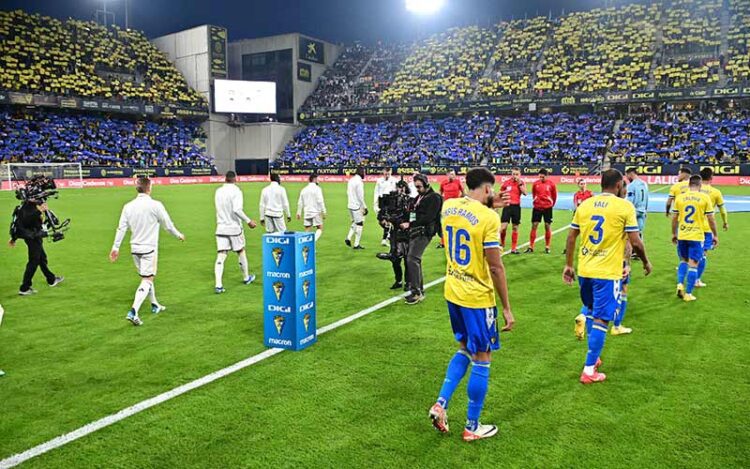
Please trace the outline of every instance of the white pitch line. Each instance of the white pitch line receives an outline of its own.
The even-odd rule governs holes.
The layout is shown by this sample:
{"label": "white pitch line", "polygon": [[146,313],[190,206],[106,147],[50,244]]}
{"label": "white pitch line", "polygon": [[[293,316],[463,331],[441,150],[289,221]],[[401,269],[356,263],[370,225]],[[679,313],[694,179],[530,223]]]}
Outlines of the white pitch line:
{"label": "white pitch line", "polygon": [[[143,401],[57,437],[20,453],[11,456],[0,461],[0,469],[12,468],[33,458],[70,443],[141,412],[224,377],[244,369],[266,359],[285,351],[279,348],[271,348],[227,367]],[[408,293],[402,293],[328,325],[317,329],[317,334],[321,335],[350,323],[371,313],[386,307],[405,297]],[[446,281],[444,276],[425,284],[425,290]],[[567,225],[552,232],[553,235],[568,229],[571,225]],[[527,242],[517,246],[521,248],[527,246]],[[543,240],[543,236],[538,236],[535,241]]]}

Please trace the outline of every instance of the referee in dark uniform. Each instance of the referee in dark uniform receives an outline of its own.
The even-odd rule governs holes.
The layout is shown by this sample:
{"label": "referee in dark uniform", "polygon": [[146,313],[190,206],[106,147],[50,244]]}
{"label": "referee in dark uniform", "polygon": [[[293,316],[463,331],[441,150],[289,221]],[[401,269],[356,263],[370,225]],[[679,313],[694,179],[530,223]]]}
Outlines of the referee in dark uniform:
{"label": "referee in dark uniform", "polygon": [[21,205],[16,214],[16,218],[9,243],[9,247],[15,247],[17,239],[23,239],[28,248],[28,259],[24,274],[22,283],[19,289],[19,295],[26,296],[36,293],[32,286],[32,279],[38,268],[42,271],[49,286],[54,287],[61,283],[65,278],[56,275],[49,269],[47,256],[43,246],[43,238],[47,236],[46,232],[43,227],[43,213],[48,210],[47,204],[32,200],[28,200]]}

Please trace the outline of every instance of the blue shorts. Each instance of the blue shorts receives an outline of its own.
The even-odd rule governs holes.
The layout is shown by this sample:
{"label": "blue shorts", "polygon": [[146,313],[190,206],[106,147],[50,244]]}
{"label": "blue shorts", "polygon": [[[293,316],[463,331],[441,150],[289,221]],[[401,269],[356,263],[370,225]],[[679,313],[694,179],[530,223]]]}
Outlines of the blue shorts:
{"label": "blue shorts", "polygon": [[637,213],[636,216],[637,223],[640,234],[644,232],[646,219],[647,214],[645,212],[643,213]]}
{"label": "blue shorts", "polygon": [[497,308],[471,308],[459,306],[449,301],[447,303],[452,328],[455,337],[457,341],[465,342],[467,351],[472,355],[478,352],[488,352],[492,350],[498,350],[500,347],[499,333],[497,325]]}
{"label": "blue shorts", "polygon": [[583,305],[589,309],[593,318],[608,321],[612,321],[619,315],[620,309],[620,298],[621,280],[598,279],[583,277],[579,277],[580,294]]}
{"label": "blue shorts", "polygon": [[679,257],[682,259],[694,260],[692,261],[698,262],[704,257],[703,250],[703,243],[700,241],[682,240],[678,240],[677,248]]}
{"label": "blue shorts", "polygon": [[705,234],[704,232],[704,237],[703,250],[706,251],[713,250],[713,233],[711,232],[706,232]]}

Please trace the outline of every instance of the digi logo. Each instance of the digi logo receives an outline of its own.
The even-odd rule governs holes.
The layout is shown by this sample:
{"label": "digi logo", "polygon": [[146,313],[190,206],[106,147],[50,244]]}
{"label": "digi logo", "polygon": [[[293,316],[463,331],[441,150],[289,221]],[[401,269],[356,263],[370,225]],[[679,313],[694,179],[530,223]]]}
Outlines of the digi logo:
{"label": "digi logo", "polygon": [[285,324],[285,319],[284,317],[279,315],[280,316],[274,316],[273,321],[278,334],[281,335]]}
{"label": "digi logo", "polygon": [[280,301],[284,290],[285,286],[283,282],[274,282],[272,285],[277,301]]}
{"label": "digi logo", "polygon": [[281,262],[282,261],[284,252],[282,248],[274,248],[272,251],[272,255],[275,263],[277,267],[279,267]]}

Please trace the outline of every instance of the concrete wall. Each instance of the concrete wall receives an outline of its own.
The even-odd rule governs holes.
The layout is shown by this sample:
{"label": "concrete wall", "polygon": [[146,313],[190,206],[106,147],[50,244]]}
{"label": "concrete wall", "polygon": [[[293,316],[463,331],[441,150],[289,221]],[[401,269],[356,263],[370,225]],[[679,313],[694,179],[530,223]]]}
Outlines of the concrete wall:
{"label": "concrete wall", "polygon": [[207,100],[211,103],[210,84],[208,29],[207,24],[198,27],[156,38],[151,41],[157,48],[166,54],[168,58],[185,77],[189,85],[205,96]]}
{"label": "concrete wall", "polygon": [[[230,42],[228,46],[228,66],[230,79],[242,79],[242,55],[282,50],[292,48],[293,64],[293,106],[295,110],[294,122],[297,123],[297,111],[317,86],[318,80],[327,68],[335,62],[342,50],[340,46],[323,41],[324,47],[325,64],[320,64],[304,61],[312,66],[312,81],[308,82],[297,80],[297,65],[299,54],[299,40],[300,34],[295,33],[254,39],[247,39]],[[319,41],[319,39],[311,38]]]}

